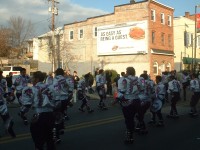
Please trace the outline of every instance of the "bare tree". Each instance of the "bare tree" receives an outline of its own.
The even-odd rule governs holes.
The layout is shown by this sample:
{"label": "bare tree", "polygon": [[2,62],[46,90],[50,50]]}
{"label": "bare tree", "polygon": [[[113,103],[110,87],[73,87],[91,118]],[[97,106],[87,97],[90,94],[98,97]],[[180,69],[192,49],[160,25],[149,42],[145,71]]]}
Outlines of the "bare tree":
{"label": "bare tree", "polygon": [[11,46],[17,49],[18,49],[18,56],[23,52],[25,41],[32,37],[34,30],[33,25],[30,20],[28,21],[19,16],[17,17],[13,16],[11,17],[10,18],[9,23],[9,27],[12,33],[11,42]]}
{"label": "bare tree", "polygon": [[10,33],[8,28],[2,27],[0,29],[0,57],[7,57],[9,53],[9,47],[10,49],[9,44],[9,37]]}
{"label": "bare tree", "polygon": [[64,64],[66,70],[66,68],[70,68],[70,63],[74,62],[72,63],[74,63],[78,61],[80,59],[78,55],[76,55],[72,52],[72,48],[73,48],[71,43],[69,42],[63,42],[60,47],[60,55],[63,62],[63,66]]}

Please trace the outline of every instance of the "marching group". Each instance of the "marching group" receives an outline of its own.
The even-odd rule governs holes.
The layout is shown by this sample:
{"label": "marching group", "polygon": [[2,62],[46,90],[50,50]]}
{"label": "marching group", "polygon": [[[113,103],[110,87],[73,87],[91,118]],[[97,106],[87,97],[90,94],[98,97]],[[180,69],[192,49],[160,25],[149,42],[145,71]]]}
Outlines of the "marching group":
{"label": "marching group", "polygon": [[[134,142],[133,136],[133,132],[136,131],[140,133],[148,133],[144,120],[144,116],[148,109],[149,109],[152,114],[152,117],[148,124],[152,124],[160,127],[164,126],[164,121],[162,113],[162,108],[165,102],[170,102],[171,106],[169,113],[167,117],[175,119],[179,117],[176,105],[178,100],[182,97],[180,95],[183,88],[183,99],[186,100],[186,88],[189,88],[193,93],[190,103],[190,107],[191,109],[189,113],[193,118],[198,115],[197,111],[196,106],[200,98],[200,80],[198,74],[194,73],[188,73],[187,71],[183,71],[179,77],[179,81],[175,70],[168,72],[163,72],[161,76],[157,74],[155,81],[151,80],[146,71],[145,71],[139,77],[135,76],[135,69],[132,67],[128,67],[125,74],[123,71],[122,77],[118,80],[118,88],[117,92],[115,96],[117,102],[119,102],[122,107],[122,111],[125,119],[126,130],[126,137],[124,142],[127,144],[130,144]],[[156,118],[159,120],[156,123]]]}
{"label": "marching group", "polygon": [[[30,128],[31,135],[36,149],[43,149],[45,142],[48,150],[52,150],[56,149],[55,144],[60,142],[60,135],[64,133],[64,123],[65,119],[68,119],[67,108],[73,105],[72,101],[74,90],[77,91],[78,100],[83,101],[79,109],[82,113],[86,109],[89,113],[93,113],[94,111],[89,104],[88,99],[87,92],[92,91],[92,83],[90,79],[91,74],[89,73],[85,74],[81,79],[77,76],[77,72],[75,70],[73,77],[69,72],[65,72],[63,69],[59,68],[54,72],[54,78],[51,72],[46,78],[46,73],[39,71],[34,72],[31,78],[26,74],[26,69],[22,68],[19,75],[14,79],[9,87],[7,85],[8,81],[2,75],[2,71],[0,71],[0,113],[8,133],[14,138],[16,137],[13,127],[14,123],[12,118],[9,114],[7,107],[7,103],[10,103],[17,99],[20,105],[20,111],[18,115],[21,117],[26,126],[28,123],[27,114],[31,109],[34,113],[31,119]],[[122,111],[125,119],[126,131],[126,137],[124,142],[127,144],[133,143],[133,133],[135,130],[143,133],[147,133],[146,125],[144,121],[144,116],[148,109],[152,112],[152,117],[149,123],[159,126],[164,126],[164,122],[161,109],[166,100],[170,99],[171,103],[171,108],[168,117],[173,118],[179,118],[176,106],[177,101],[180,99],[180,93],[182,88],[184,95],[184,101],[186,96],[186,88],[189,87],[193,92],[190,104],[191,109],[190,114],[192,116],[197,116],[196,106],[200,97],[200,81],[198,78],[198,74],[183,72],[181,76],[181,81],[177,81],[176,73],[175,71],[165,72],[160,76],[156,76],[155,84],[145,70],[138,78],[133,67],[127,67],[126,72],[121,72],[121,77],[115,78],[117,89],[114,95],[115,100],[114,100],[113,105],[117,103],[121,104]],[[96,90],[100,99],[98,107],[103,110],[107,110],[108,108],[105,102],[107,93],[106,91],[107,87],[105,86],[107,82],[104,70],[100,69],[95,77],[96,83]],[[32,83],[32,86],[29,86],[28,83]],[[158,118],[158,122],[156,122],[156,117]]]}

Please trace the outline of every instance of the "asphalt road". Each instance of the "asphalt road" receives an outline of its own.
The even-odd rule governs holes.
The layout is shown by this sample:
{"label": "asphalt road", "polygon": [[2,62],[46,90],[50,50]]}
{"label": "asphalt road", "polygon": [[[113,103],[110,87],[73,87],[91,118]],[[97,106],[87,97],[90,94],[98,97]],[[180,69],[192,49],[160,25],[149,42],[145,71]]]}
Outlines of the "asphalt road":
{"label": "asphalt road", "polygon": [[[70,120],[66,121],[65,134],[61,136],[62,141],[57,147],[58,150],[116,150],[124,150],[128,149],[143,150],[200,150],[200,116],[196,118],[192,118],[188,115],[189,109],[189,99],[185,102],[181,101],[178,102],[178,111],[180,115],[180,119],[170,119],[165,117],[170,111],[169,103],[166,103],[163,109],[163,113],[165,122],[165,126],[163,127],[148,126],[149,133],[146,135],[140,135],[134,132],[134,143],[130,145],[124,145],[123,141],[124,137],[125,129],[124,121],[119,104],[104,111],[97,109],[98,100],[91,100],[90,102],[95,111],[93,114],[89,114],[86,112],[83,113],[78,111],[78,107],[80,106],[80,102],[75,103],[75,105],[71,108],[69,108],[69,112]],[[18,149],[23,150],[34,150],[34,146],[29,132],[29,126],[24,126],[22,120],[16,115],[19,110],[18,105],[9,105],[9,109],[10,113],[14,118],[15,124],[14,128],[17,134],[17,138],[12,139],[4,132],[3,128],[2,119],[0,122],[0,135],[3,135],[0,139],[0,150],[14,150]],[[147,122],[151,119],[149,111],[145,117],[145,121]],[[112,99],[111,98],[107,102],[110,106]]]}

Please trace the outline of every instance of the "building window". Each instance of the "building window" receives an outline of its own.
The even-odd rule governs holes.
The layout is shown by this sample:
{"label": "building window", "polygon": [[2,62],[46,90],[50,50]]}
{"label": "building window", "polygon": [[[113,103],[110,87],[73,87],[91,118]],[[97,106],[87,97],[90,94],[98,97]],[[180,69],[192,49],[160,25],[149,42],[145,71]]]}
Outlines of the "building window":
{"label": "building window", "polygon": [[164,13],[161,13],[161,24],[165,24],[165,18]]}
{"label": "building window", "polygon": [[193,46],[193,42],[194,38],[192,37],[194,37],[192,33],[190,35],[190,46]]}
{"label": "building window", "polygon": [[83,37],[83,29],[80,29],[79,32],[79,39],[82,39]]}
{"label": "building window", "polygon": [[163,33],[161,33],[161,44],[164,45],[165,45],[165,34]]}
{"label": "building window", "polygon": [[154,75],[158,75],[158,64],[159,63],[155,62],[153,64],[153,73]]}
{"label": "building window", "polygon": [[97,37],[97,27],[95,27],[94,30],[94,37]]}
{"label": "building window", "polygon": [[172,22],[171,17],[171,16],[168,15],[168,26],[171,26],[171,20]]}
{"label": "building window", "polygon": [[172,64],[168,63],[167,62],[166,69],[165,71],[170,72],[171,70],[171,65]]}
{"label": "building window", "polygon": [[70,31],[69,38],[71,40],[75,39],[74,38],[74,32],[72,31]]}
{"label": "building window", "polygon": [[171,47],[172,47],[172,37],[169,33],[168,38],[168,46]]}
{"label": "building window", "polygon": [[151,20],[155,22],[156,19],[155,10],[151,10]]}
{"label": "building window", "polygon": [[197,39],[198,37],[197,42],[197,46],[200,50],[200,37],[198,35]]}
{"label": "building window", "polygon": [[155,31],[152,31],[152,44],[156,43],[155,42]]}
{"label": "building window", "polygon": [[193,46],[193,42],[194,38],[193,39],[193,34],[186,31],[184,31],[184,46],[188,47]]}

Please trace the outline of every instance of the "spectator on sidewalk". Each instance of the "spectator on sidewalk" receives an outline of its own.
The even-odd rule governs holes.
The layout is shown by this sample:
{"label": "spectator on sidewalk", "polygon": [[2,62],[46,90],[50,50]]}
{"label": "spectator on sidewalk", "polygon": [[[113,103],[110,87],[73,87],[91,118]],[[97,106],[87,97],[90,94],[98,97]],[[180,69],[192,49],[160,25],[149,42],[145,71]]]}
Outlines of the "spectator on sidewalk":
{"label": "spectator on sidewalk", "polygon": [[80,79],[77,74],[77,71],[74,71],[73,73],[74,87],[73,96],[73,100],[76,104],[77,98],[77,86]]}
{"label": "spectator on sidewalk", "polygon": [[78,82],[80,79],[77,74],[77,71],[74,71],[73,74],[74,85],[74,89],[78,90],[77,89]]}
{"label": "spectator on sidewalk", "polygon": [[13,73],[11,71],[8,76],[6,78],[7,84],[8,92],[11,92],[12,91],[12,87]]}
{"label": "spectator on sidewalk", "polygon": [[119,75],[118,73],[116,78],[114,78],[114,81],[117,88],[118,86],[118,81],[120,78],[120,73]]}

